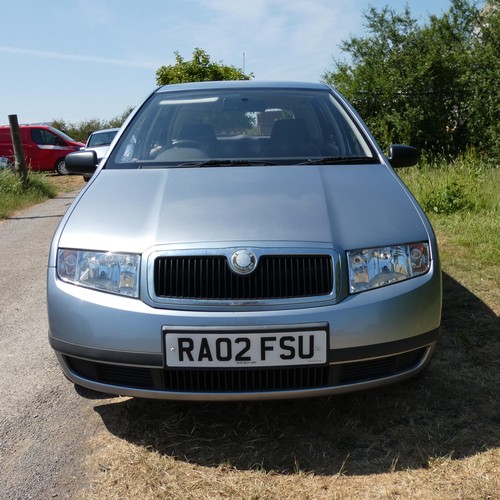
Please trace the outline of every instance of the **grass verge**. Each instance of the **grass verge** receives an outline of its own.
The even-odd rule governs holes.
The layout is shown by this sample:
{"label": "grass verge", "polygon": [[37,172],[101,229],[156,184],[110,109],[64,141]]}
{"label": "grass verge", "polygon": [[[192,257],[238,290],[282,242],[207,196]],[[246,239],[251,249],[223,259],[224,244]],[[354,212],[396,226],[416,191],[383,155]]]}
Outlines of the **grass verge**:
{"label": "grass verge", "polygon": [[60,176],[56,174],[49,173],[29,172],[26,186],[23,185],[20,177],[11,170],[0,169],[0,220],[10,216],[16,212],[28,207],[32,206],[54,197],[61,193],[81,189],[84,184],[82,176]]}
{"label": "grass verge", "polygon": [[29,173],[26,185],[24,185],[20,177],[10,170],[0,170],[0,218],[4,218],[21,209],[41,202],[48,198],[56,197],[57,191],[53,185],[48,181],[46,177],[39,174]]}
{"label": "grass verge", "polygon": [[493,166],[469,153],[451,163],[439,162],[397,171],[406,183],[428,215],[437,234],[444,271],[475,294],[476,293],[492,307],[496,314],[500,313],[500,169]]}

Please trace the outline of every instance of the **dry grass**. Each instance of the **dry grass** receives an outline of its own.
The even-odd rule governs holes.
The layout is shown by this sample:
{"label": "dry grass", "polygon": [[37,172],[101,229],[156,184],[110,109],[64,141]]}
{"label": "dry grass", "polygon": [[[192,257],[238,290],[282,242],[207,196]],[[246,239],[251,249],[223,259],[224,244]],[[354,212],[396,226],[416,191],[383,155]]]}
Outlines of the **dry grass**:
{"label": "dry grass", "polygon": [[[447,269],[445,256],[443,334],[432,364],[424,378],[380,389],[336,397],[305,400],[250,403],[187,403],[152,401],[129,398],[102,399],[94,406],[107,428],[90,442],[91,453],[87,463],[93,485],[80,493],[80,499],[146,498],[193,499],[335,499],[339,498],[488,499],[500,498],[500,413],[498,400],[499,352],[498,305],[493,296],[471,286],[467,289],[451,276],[453,269]],[[443,255],[451,250],[444,235],[440,238]]]}
{"label": "dry grass", "polygon": [[59,193],[70,192],[78,190],[82,188],[86,184],[81,175],[69,175],[63,176],[56,174],[52,173],[47,175],[51,183],[55,185]]}
{"label": "dry grass", "polygon": [[[209,467],[163,456],[156,451],[150,451],[140,446],[122,442],[111,443],[107,454],[108,464],[101,464],[101,475],[106,477],[92,490],[85,493],[85,498],[170,498],[174,499],[197,498],[248,498],[271,499],[280,498],[301,499],[330,498],[493,498],[499,486],[496,472],[500,464],[498,453],[491,450],[468,458],[457,460],[445,457],[431,460],[425,467],[400,471],[353,475],[345,474],[326,474],[299,472],[287,474],[260,470],[239,470],[227,465]],[[121,463],[121,467],[113,467],[110,462]]]}
{"label": "dry grass", "polygon": [[488,451],[466,459],[456,460],[446,458],[433,460],[426,468],[411,470],[351,476],[342,474],[326,475],[298,472],[294,474],[284,474],[262,471],[239,470],[226,466],[206,467],[163,456],[156,452],[122,442],[112,443],[107,458],[124,465],[120,468],[102,465],[100,475],[107,476],[92,488],[84,493],[83,498],[109,499],[128,498],[209,499],[220,498],[243,499],[364,499],[411,498],[415,499],[494,498],[500,486],[496,477],[500,462],[498,452]]}

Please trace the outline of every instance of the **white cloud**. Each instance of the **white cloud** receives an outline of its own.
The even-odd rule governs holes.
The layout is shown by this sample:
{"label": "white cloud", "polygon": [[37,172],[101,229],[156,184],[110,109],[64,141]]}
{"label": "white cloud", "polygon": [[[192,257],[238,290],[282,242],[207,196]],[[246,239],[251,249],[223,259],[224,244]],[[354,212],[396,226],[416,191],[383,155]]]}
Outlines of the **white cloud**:
{"label": "white cloud", "polygon": [[317,80],[330,65],[331,57],[342,40],[355,30],[359,21],[359,9],[354,1],[308,0],[297,1],[289,0],[256,0],[252,2],[236,2],[229,0],[205,0],[201,3],[204,14],[203,20],[190,19],[189,23],[197,23],[197,26],[186,24],[185,28],[194,34],[189,40],[205,50],[216,60],[222,60],[226,63],[241,67],[244,52],[247,72],[253,72],[258,79],[302,79]]}
{"label": "white cloud", "polygon": [[[143,12],[144,16],[138,16],[139,7],[131,4],[130,16],[126,15],[129,10],[113,11],[104,1],[92,0],[94,8],[86,1],[78,0],[82,10],[81,18],[95,26],[109,25],[100,32],[106,45],[101,47],[91,44],[87,49],[81,41],[73,46],[68,54],[57,49],[40,50],[36,47],[25,48],[0,46],[0,52],[35,57],[151,70],[154,82],[154,71],[162,65],[175,64],[174,53],[177,49],[185,59],[189,59],[196,46],[207,51],[213,60],[244,68],[246,73],[253,72],[257,79],[279,79],[318,80],[331,65],[331,56],[335,53],[340,42],[357,29],[360,19],[359,0],[254,0],[250,2],[236,2],[232,0],[191,0],[176,3],[175,7],[167,4],[153,12]],[[109,57],[114,52],[117,57]]]}
{"label": "white cloud", "polygon": [[150,63],[142,61],[122,60],[110,58],[82,55],[61,53],[52,51],[46,51],[6,46],[0,46],[0,52],[30,57],[39,57],[51,59],[57,59],[78,62],[86,62],[110,65],[124,66],[129,67],[136,68],[155,69],[156,67]]}

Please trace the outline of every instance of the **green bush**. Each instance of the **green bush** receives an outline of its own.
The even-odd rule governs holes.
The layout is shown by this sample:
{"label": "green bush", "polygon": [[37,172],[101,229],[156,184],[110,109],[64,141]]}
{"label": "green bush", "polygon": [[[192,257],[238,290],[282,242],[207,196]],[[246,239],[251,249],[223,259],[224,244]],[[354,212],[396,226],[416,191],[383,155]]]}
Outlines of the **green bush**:
{"label": "green bush", "polygon": [[453,180],[434,192],[427,195],[422,201],[422,206],[426,212],[433,212],[448,215],[463,210],[473,210],[475,207],[471,191],[465,183],[459,180]]}
{"label": "green bush", "polygon": [[470,151],[451,161],[443,158],[431,160],[424,158],[420,165],[407,169],[397,170],[400,176],[413,193],[426,213],[448,215],[460,212],[471,212],[485,210],[497,209],[499,183],[498,168],[491,166],[488,161],[477,156],[474,151]]}
{"label": "green bush", "polygon": [[120,128],[133,109],[130,105],[122,114],[110,120],[92,119],[87,119],[77,123],[71,123],[61,119],[54,120],[52,124],[53,127],[62,131],[67,134],[75,140],[85,143],[92,132],[99,130],[110,128]]}

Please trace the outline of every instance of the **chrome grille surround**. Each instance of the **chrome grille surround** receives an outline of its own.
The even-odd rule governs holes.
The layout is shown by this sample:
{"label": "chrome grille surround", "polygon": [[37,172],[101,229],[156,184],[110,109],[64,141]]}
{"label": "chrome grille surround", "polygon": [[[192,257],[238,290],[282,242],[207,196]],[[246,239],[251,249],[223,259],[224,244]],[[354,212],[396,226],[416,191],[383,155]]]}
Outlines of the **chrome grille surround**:
{"label": "chrome grille surround", "polygon": [[[306,248],[300,247],[278,248],[265,248],[240,246],[229,248],[176,250],[154,250],[147,258],[147,288],[154,307],[207,307],[240,306],[244,308],[253,307],[303,307],[334,302],[339,293],[340,260],[337,252],[330,248]],[[256,256],[257,261],[255,269],[252,273],[242,276],[233,272],[229,263],[234,253],[242,249],[249,250]],[[170,280],[172,273],[177,283],[166,284],[167,274]],[[177,271],[171,273],[168,266],[176,266]]]}

